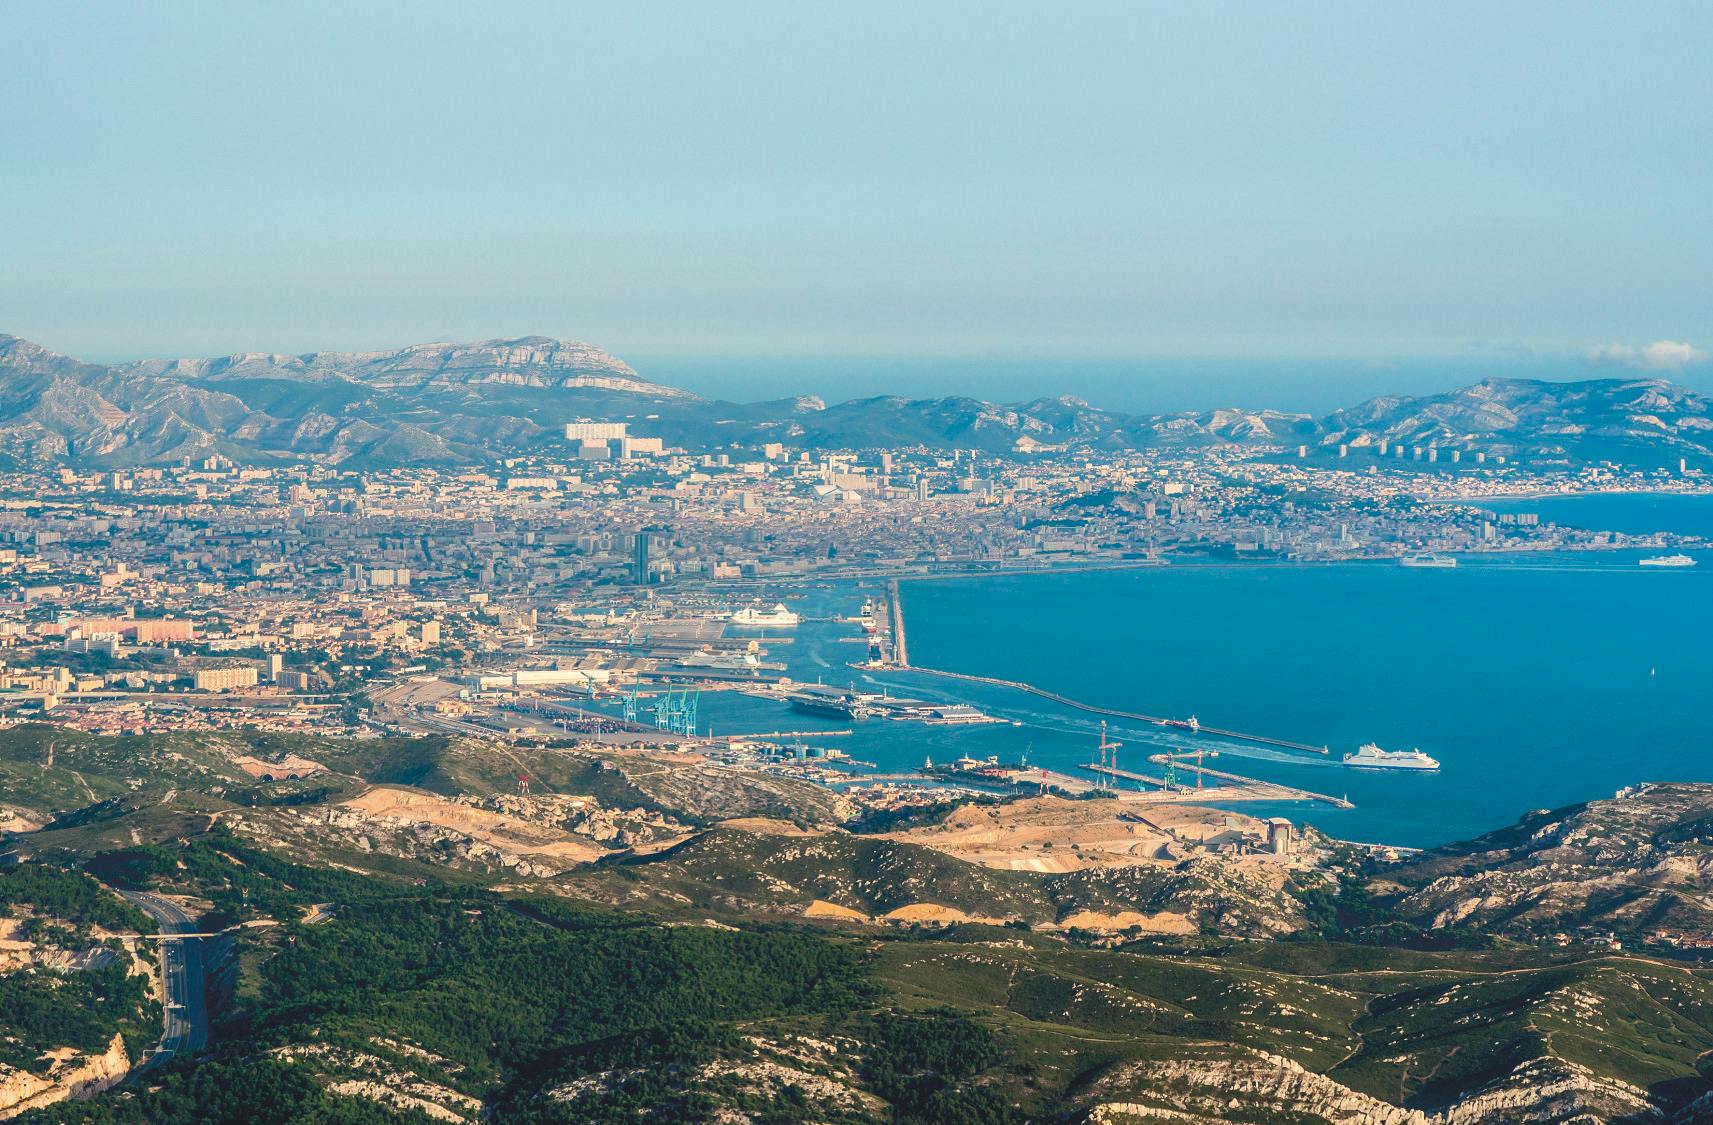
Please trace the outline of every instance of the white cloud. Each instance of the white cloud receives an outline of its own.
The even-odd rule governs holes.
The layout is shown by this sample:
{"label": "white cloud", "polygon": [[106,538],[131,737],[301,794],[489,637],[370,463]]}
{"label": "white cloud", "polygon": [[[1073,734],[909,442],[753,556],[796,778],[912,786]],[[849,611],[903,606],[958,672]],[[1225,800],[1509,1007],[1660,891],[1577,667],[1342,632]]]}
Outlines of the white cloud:
{"label": "white cloud", "polygon": [[1708,352],[1685,342],[1668,340],[1661,340],[1639,347],[1620,344],[1603,345],[1590,349],[1586,354],[1589,362],[1599,366],[1608,366],[1650,371],[1679,371],[1688,366],[1705,362],[1709,357]]}

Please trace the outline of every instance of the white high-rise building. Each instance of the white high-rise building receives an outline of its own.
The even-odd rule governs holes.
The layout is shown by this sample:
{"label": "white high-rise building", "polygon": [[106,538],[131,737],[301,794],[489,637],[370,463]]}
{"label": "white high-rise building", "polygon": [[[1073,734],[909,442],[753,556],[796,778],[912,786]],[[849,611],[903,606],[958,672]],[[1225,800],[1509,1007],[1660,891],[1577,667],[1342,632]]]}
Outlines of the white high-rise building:
{"label": "white high-rise building", "polygon": [[579,442],[606,442],[622,439],[627,436],[627,422],[598,422],[586,421],[569,423],[565,427],[565,436],[568,441]]}

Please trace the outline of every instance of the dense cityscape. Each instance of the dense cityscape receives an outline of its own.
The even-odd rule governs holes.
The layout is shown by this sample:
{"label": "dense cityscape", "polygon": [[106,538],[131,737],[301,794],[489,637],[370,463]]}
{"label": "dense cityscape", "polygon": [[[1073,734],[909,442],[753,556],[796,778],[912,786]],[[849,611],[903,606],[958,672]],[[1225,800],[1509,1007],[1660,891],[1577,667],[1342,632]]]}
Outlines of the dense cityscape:
{"label": "dense cityscape", "polygon": [[1705,490],[1700,473],[1630,472],[1608,464],[1551,473],[1511,465],[1391,463],[1381,451],[1316,463],[1289,449],[1002,459],[914,450],[813,453],[779,446],[717,453],[671,449],[626,435],[625,423],[577,424],[564,459],[512,462],[485,472],[242,467],[215,457],[196,465],[93,472],[65,469],[0,475],[4,645],[0,690],[9,722],[42,717],[95,732],[141,732],[166,714],[197,728],[253,722],[280,729],[363,731],[376,718],[349,700],[401,676],[428,671],[454,685],[502,673],[567,670],[566,682],[612,690],[648,675],[656,656],[636,640],[639,621],[708,620],[787,583],[1238,560],[1394,560],[1424,552],[1539,552],[1695,545],[1669,533],[1634,536],[1557,526],[1530,511],[1492,511],[1483,502],[1594,492]]}

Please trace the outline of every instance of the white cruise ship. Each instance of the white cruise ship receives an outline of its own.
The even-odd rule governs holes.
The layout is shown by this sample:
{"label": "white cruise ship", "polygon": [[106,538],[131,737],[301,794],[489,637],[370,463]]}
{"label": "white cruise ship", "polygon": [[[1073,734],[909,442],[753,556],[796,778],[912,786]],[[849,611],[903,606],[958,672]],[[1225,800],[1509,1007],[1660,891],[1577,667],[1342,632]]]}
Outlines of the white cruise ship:
{"label": "white cruise ship", "polygon": [[1345,765],[1353,768],[1426,771],[1438,770],[1440,762],[1418,750],[1404,751],[1385,751],[1372,742],[1360,747],[1356,752],[1344,755],[1343,760]]}
{"label": "white cruise ship", "polygon": [[1697,560],[1687,555],[1680,554],[1657,556],[1641,559],[1639,565],[1643,566],[1675,568],[1693,567],[1697,564]]}
{"label": "white cruise ship", "polygon": [[749,627],[765,627],[788,628],[797,626],[801,620],[799,615],[789,610],[782,604],[777,604],[771,609],[764,609],[753,606],[748,606],[736,612],[731,619],[734,624]]}
{"label": "white cruise ship", "polygon": [[1413,568],[1456,568],[1457,560],[1453,557],[1427,553],[1421,553],[1403,556],[1398,560],[1401,566]]}
{"label": "white cruise ship", "polygon": [[702,668],[725,671],[738,671],[757,672],[763,667],[757,654],[753,651],[737,652],[714,652],[706,648],[685,656],[678,662],[682,667],[693,668]]}

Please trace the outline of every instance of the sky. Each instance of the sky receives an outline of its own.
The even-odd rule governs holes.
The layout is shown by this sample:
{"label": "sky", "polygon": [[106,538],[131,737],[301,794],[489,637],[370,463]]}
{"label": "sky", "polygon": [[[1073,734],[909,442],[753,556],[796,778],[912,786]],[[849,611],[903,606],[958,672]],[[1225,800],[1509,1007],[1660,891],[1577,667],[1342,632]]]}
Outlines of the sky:
{"label": "sky", "polygon": [[851,392],[983,386],[983,364],[1043,393],[1159,382],[1216,390],[1239,372],[1338,370],[1383,383],[1389,365],[1442,361],[1445,371],[1644,371],[1707,381],[1713,316],[1713,4],[1454,3],[864,3],[110,4],[0,2],[0,329],[87,359],[398,346],[411,342],[537,334],[587,340],[689,382],[776,391],[799,370]]}

